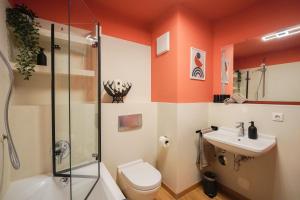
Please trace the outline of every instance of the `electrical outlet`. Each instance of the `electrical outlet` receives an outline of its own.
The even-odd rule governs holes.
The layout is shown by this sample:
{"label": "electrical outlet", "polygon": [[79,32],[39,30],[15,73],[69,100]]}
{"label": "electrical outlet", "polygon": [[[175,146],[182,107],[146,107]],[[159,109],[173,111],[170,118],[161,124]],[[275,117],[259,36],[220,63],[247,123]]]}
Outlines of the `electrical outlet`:
{"label": "electrical outlet", "polygon": [[283,122],[284,121],[284,117],[283,113],[272,113],[272,120],[278,122]]}

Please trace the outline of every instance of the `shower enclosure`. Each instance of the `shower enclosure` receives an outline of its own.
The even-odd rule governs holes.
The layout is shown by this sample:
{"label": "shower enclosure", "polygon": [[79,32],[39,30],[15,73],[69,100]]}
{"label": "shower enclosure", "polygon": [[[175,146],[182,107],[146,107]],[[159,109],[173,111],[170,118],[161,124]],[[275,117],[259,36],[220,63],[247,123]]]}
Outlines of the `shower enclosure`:
{"label": "shower enclosure", "polygon": [[44,20],[41,20],[42,29],[45,28],[45,32],[50,31],[50,39],[46,34],[40,36],[45,38],[44,47],[49,48],[51,61],[51,91],[52,147],[52,153],[53,175],[60,178],[61,182],[70,183],[70,199],[87,199],[98,180],[100,175],[99,165],[100,159],[100,127],[101,123],[100,118],[101,109],[99,89],[100,83],[100,32],[99,25],[96,18],[83,1],[79,0],[68,0],[67,7],[64,23]]}
{"label": "shower enclosure", "polygon": [[[24,1],[25,5],[39,16],[34,19],[38,22],[39,46],[43,51],[44,62],[39,62],[40,66],[36,64],[29,80],[25,80],[17,68],[18,47],[14,42],[14,33],[7,28],[7,33],[3,36],[7,43],[7,47],[1,48],[0,63],[1,79],[4,78],[1,90],[0,109],[4,111],[0,118],[5,127],[0,126],[3,138],[1,152],[0,197],[9,200],[18,200],[27,199],[38,200],[42,199],[47,200],[51,199],[64,200],[71,199],[75,200],[92,199],[108,199],[104,196],[118,194],[123,198],[119,191],[110,194],[105,181],[114,182],[101,160],[101,135],[100,66],[100,50],[101,46],[100,35],[101,30],[97,19],[83,0],[60,0],[58,1]],[[5,19],[1,19],[1,23],[5,23]],[[2,76],[7,70],[9,74]],[[92,192],[95,187],[96,195]],[[102,175],[100,180],[100,171]]]}
{"label": "shower enclosure", "polygon": [[[101,156],[100,137],[101,124],[100,83],[100,27],[97,19],[86,5],[84,0],[62,0],[50,2],[36,1],[25,1],[26,6],[31,9],[39,15],[38,21],[39,45],[44,51],[44,60],[43,65],[36,65],[33,73],[29,80],[24,80],[16,68],[16,58],[18,54],[18,48],[13,41],[13,32],[8,31],[7,42],[7,47],[0,50],[0,65],[1,73],[8,71],[7,82],[5,77],[0,89],[4,88],[6,97],[1,98],[1,111],[3,103],[3,117],[4,133],[0,133],[3,138],[1,152],[1,167],[0,197],[8,200],[31,199],[70,199],[79,200],[88,199],[94,187],[98,187],[98,196],[105,196],[104,192],[103,180],[98,182],[101,170],[107,173],[103,164],[100,171]],[[4,178],[8,189],[2,194]],[[9,156],[11,163],[6,164],[5,154]],[[3,49],[8,51],[2,55]],[[49,176],[49,172],[55,177]],[[109,181],[111,177],[107,176]]]}
{"label": "shower enclosure", "polygon": [[264,99],[266,95],[266,83],[267,85],[266,78],[266,74],[267,70],[266,66],[263,62],[259,67],[250,69],[245,69],[239,70],[234,73],[234,93],[240,93],[244,95],[247,98],[251,100],[256,100],[256,101]]}

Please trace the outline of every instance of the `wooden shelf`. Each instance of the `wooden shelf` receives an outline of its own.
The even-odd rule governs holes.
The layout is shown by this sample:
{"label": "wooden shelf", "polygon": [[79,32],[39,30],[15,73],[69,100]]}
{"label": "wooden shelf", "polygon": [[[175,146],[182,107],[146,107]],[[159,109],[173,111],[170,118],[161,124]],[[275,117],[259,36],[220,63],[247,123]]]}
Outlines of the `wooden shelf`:
{"label": "wooden shelf", "polygon": [[[73,34],[70,35],[70,40],[71,42],[86,45],[90,45],[89,41],[85,38],[85,37]],[[61,32],[55,32],[55,39],[62,40],[66,41],[67,42],[69,38],[67,33]],[[47,29],[41,28],[39,28],[39,32],[40,36],[42,36],[50,38],[51,36],[51,31]]]}
{"label": "wooden shelf", "polygon": [[[78,76],[91,77],[95,77],[96,74],[95,71],[91,70],[79,69],[71,69],[70,74],[72,76]],[[44,66],[36,65],[34,74],[35,73],[38,74],[51,74],[51,70],[50,66]],[[62,69],[56,69],[55,73],[61,75],[68,75],[68,69],[66,68]],[[14,63],[12,63],[13,69],[15,71],[17,71],[17,68],[16,68]]]}

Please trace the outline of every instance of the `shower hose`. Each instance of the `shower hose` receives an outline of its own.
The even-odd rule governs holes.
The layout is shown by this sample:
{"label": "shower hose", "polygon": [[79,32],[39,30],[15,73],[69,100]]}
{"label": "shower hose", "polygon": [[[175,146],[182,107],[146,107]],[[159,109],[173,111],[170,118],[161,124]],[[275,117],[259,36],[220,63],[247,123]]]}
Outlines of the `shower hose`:
{"label": "shower hose", "polygon": [[14,79],[12,68],[10,64],[6,58],[0,50],[0,56],[4,63],[8,71],[9,75],[9,81],[10,79],[9,86],[8,93],[7,93],[4,111],[4,117],[5,129],[6,133],[7,134],[3,135],[3,138],[7,139],[8,146],[8,150],[11,163],[14,169],[19,169],[20,167],[20,163],[18,155],[14,145],[10,130],[9,124],[8,115],[9,104],[10,102]]}

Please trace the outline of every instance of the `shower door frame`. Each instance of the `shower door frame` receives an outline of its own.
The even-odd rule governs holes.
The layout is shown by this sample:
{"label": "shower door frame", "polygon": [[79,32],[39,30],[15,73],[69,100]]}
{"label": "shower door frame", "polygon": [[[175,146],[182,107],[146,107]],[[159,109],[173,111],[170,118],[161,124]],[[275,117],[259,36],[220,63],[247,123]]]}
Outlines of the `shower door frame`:
{"label": "shower door frame", "polygon": [[100,89],[101,83],[101,40],[99,28],[99,23],[97,23],[97,40],[98,38],[97,45],[97,73],[98,78],[97,85],[97,100],[96,100],[98,108],[97,120],[98,126],[98,148],[97,157],[95,161],[98,165],[98,176],[84,175],[72,175],[72,170],[80,168],[88,165],[94,162],[74,167],[72,167],[71,152],[72,147],[71,136],[71,129],[70,125],[71,121],[71,110],[70,106],[71,102],[70,95],[71,90],[70,58],[70,15],[69,13],[68,36],[68,94],[68,100],[69,108],[68,106],[69,130],[69,141],[70,147],[69,164],[69,168],[63,170],[57,171],[56,162],[56,157],[55,146],[56,140],[56,136],[55,105],[56,107],[55,100],[55,24],[51,24],[51,117],[52,123],[51,121],[52,135],[52,166],[53,176],[58,177],[65,177],[72,178],[70,177],[89,178],[98,178],[88,194],[89,195],[95,186],[99,179],[100,175],[101,150],[101,91],[101,87]]}

